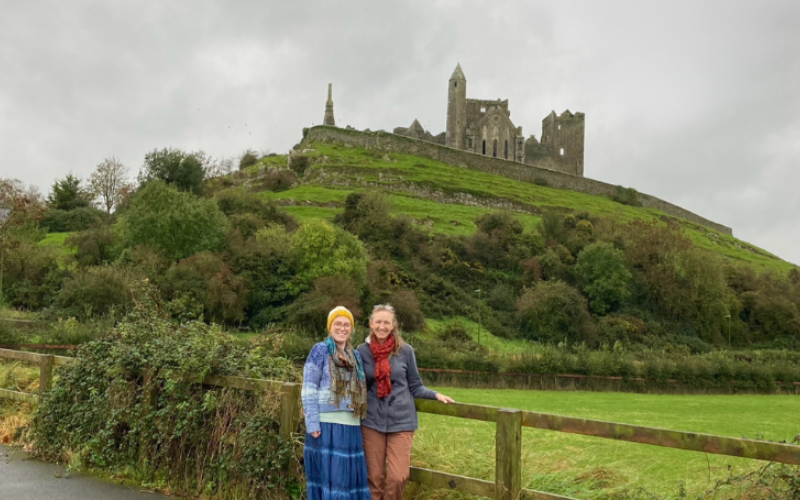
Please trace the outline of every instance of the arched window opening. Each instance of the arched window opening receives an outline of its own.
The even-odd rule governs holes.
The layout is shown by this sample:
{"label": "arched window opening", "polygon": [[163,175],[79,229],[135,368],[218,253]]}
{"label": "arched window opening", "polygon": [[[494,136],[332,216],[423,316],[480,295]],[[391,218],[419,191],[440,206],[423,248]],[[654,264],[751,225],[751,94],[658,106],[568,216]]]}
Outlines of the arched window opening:
{"label": "arched window opening", "polygon": [[486,140],[483,140],[482,143],[482,154],[485,155],[486,155]]}
{"label": "arched window opening", "polygon": [[560,148],[560,155],[563,156],[564,154],[564,148]]}
{"label": "arched window opening", "polygon": [[496,138],[493,143],[493,157],[495,157],[496,158],[498,154],[498,142]]}
{"label": "arched window opening", "polygon": [[508,159],[509,157],[509,151],[508,144],[508,140],[505,140],[505,150],[504,155],[505,159]]}

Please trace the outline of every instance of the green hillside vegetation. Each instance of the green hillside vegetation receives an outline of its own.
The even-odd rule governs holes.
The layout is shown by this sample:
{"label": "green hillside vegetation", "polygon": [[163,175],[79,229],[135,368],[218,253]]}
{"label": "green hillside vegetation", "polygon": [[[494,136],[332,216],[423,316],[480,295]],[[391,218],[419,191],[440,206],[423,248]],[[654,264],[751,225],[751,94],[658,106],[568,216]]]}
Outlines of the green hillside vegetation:
{"label": "green hillside vegetation", "polygon": [[712,387],[733,379],[752,389],[768,390],[774,382],[800,380],[800,284],[800,272],[795,266],[734,238],[663,213],[596,196],[522,182],[407,155],[379,153],[329,144],[313,144],[300,155],[258,157],[250,151],[238,172],[205,180],[205,155],[165,149],[147,153],[141,182],[119,197],[111,216],[90,206],[77,178],[59,179],[46,203],[10,188],[12,215],[4,230],[4,303],[18,310],[34,311],[47,321],[77,321],[93,333],[121,319],[133,308],[132,286],[145,280],[155,287],[160,306],[179,322],[197,318],[248,335],[281,329],[288,332],[283,354],[299,360],[320,336],[327,311],[339,303],[352,309],[362,323],[374,304],[392,302],[410,339],[422,348],[420,363],[426,366],[491,371],[568,372],[660,378],[688,377],[689,382]]}
{"label": "green hillside vegetation", "polygon": [[[403,154],[376,155],[371,151],[360,148],[349,148],[333,144],[315,143],[307,154],[312,164],[297,187],[276,193],[264,192],[265,199],[272,201],[291,200],[316,204],[343,204],[348,193],[363,191],[364,186],[376,187],[392,193],[392,213],[411,215],[422,224],[432,216],[433,230],[446,234],[471,234],[475,229],[474,222],[477,216],[487,212],[486,208],[455,204],[430,203],[424,196],[397,192],[412,188],[420,192],[429,191],[452,197],[462,194],[471,195],[477,203],[498,204],[509,201],[518,203],[520,208],[510,210],[517,212],[525,209],[534,216],[523,213],[517,215],[526,227],[533,227],[536,220],[535,215],[551,209],[565,214],[587,212],[593,216],[605,218],[618,223],[626,223],[635,219],[646,220],[668,218],[678,221],[696,246],[708,249],[736,261],[742,261],[760,268],[787,271],[794,266],[763,250],[733,237],[688,221],[669,216],[658,210],[624,205],[603,197],[520,182],[507,178],[452,166],[436,161]],[[293,206],[289,208],[302,217],[315,217],[336,211],[306,213]],[[279,163],[274,156],[266,165],[273,166]],[[258,173],[258,167],[250,167],[249,174]]]}

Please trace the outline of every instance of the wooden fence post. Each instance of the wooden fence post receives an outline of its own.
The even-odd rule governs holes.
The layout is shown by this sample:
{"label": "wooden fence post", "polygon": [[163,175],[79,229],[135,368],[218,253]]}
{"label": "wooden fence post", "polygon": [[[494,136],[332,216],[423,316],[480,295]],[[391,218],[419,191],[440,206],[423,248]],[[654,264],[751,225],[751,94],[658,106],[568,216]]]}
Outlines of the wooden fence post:
{"label": "wooden fence post", "polygon": [[291,439],[292,433],[296,431],[300,418],[300,400],[301,384],[288,382],[281,385],[280,397],[281,401],[280,406],[280,436],[285,439]]}
{"label": "wooden fence post", "polygon": [[54,355],[44,355],[40,361],[40,388],[39,393],[40,395],[52,388],[52,381],[54,361]]}
{"label": "wooden fence post", "polygon": [[497,414],[496,443],[496,500],[518,500],[521,492],[521,448],[522,412],[517,410],[500,409]]}

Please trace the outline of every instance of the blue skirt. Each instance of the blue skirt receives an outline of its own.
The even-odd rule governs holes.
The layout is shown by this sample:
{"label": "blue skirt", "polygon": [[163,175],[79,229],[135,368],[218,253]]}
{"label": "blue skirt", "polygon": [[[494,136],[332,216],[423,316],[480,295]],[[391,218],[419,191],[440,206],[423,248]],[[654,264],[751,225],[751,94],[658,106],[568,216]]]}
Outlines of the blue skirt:
{"label": "blue skirt", "polygon": [[308,500],[370,500],[371,496],[369,491],[365,456],[360,425],[356,426],[328,423],[321,423],[321,435],[317,439],[306,433],[304,453],[304,463],[306,472]]}

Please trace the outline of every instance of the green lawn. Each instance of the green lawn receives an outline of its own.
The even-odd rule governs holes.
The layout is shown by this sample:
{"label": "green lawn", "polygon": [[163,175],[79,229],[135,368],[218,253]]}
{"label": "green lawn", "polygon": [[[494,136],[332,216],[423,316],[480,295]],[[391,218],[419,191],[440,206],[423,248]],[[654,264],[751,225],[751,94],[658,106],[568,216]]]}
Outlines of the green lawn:
{"label": "green lawn", "polygon": [[459,323],[464,326],[468,334],[478,343],[484,346],[493,353],[498,354],[517,354],[531,349],[534,343],[523,339],[507,339],[495,336],[477,323],[462,316],[451,317],[446,320],[426,319],[426,324],[429,330],[425,332],[414,332],[413,335],[423,338],[431,338],[435,336],[438,329],[447,324],[454,323]]}
{"label": "green lawn", "polygon": [[[682,481],[690,498],[712,486],[714,481],[728,477],[728,466],[736,473],[756,468],[761,462],[535,429],[525,428],[523,432],[523,487],[541,490],[582,499],[601,499],[608,498],[639,487],[668,498],[677,498]],[[555,392],[442,388],[437,389],[461,402],[513,408],[719,435],[789,441],[800,432],[800,396],[704,396],[648,395],[617,393]],[[413,465],[489,480],[494,478],[494,424],[420,413],[420,428],[415,439]],[[454,492],[434,492],[437,497],[459,497]],[[733,491],[730,495],[719,498],[738,498]]]}
{"label": "green lawn", "polygon": [[40,246],[51,246],[59,249],[62,254],[75,254],[76,248],[65,246],[66,239],[74,233],[67,232],[56,232],[47,234],[48,235],[37,244]]}

